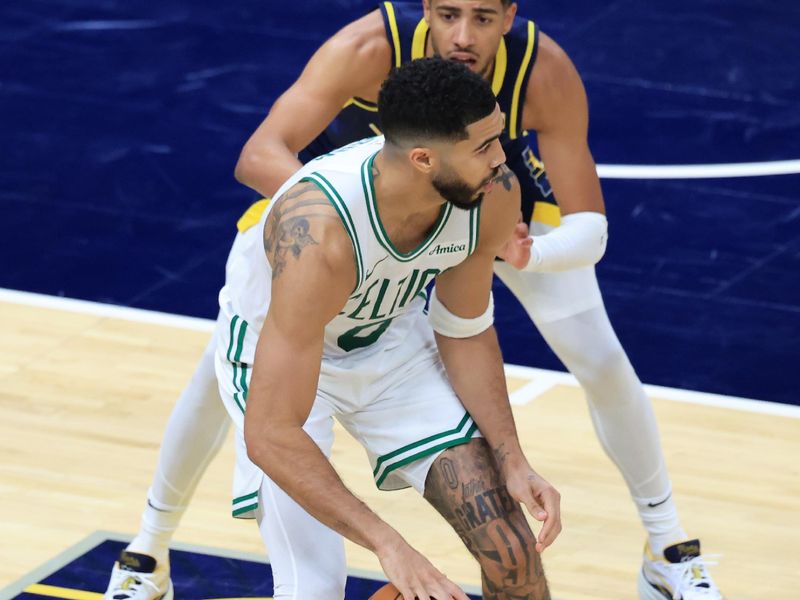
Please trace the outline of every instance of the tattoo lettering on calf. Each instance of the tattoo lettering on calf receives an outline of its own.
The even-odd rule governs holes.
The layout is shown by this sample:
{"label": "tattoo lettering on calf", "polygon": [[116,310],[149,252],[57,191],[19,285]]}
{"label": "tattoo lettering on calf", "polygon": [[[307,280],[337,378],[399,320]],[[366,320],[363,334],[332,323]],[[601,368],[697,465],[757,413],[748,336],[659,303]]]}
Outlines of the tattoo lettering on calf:
{"label": "tattoo lettering on calf", "polygon": [[491,520],[507,517],[516,507],[504,485],[490,490],[463,496],[463,503],[455,508],[455,514],[465,532],[467,532],[484,525]]}

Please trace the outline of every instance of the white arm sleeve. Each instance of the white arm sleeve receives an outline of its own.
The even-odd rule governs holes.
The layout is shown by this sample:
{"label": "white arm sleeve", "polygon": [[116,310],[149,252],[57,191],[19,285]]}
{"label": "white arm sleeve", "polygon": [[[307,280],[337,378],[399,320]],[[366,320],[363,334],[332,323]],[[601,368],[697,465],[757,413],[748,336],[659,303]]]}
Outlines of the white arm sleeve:
{"label": "white arm sleeve", "polygon": [[494,309],[493,297],[490,291],[488,307],[481,316],[473,318],[463,318],[452,313],[437,299],[435,285],[430,296],[428,319],[430,324],[435,331],[447,337],[456,338],[472,337],[481,333],[492,326]]}
{"label": "white arm sleeve", "polygon": [[562,217],[560,226],[543,235],[532,236],[531,258],[523,271],[536,272],[550,272],[563,271],[596,264],[604,255],[608,237],[606,216],[600,213],[587,211],[570,214]]}

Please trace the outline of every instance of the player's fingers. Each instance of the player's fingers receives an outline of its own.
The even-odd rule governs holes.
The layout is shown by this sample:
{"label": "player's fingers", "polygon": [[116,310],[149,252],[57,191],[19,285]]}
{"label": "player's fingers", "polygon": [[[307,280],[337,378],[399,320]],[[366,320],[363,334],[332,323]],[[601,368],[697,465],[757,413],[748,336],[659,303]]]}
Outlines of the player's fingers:
{"label": "player's fingers", "polygon": [[560,499],[557,491],[553,489],[546,494],[549,499],[543,502],[549,507],[548,513],[548,517],[545,521],[538,537],[538,542],[545,548],[553,543],[562,530],[560,515]]}
{"label": "player's fingers", "polygon": [[540,504],[532,494],[526,494],[521,500],[526,507],[530,515],[535,519],[539,521],[544,521],[548,516],[547,512],[542,504]]}
{"label": "player's fingers", "polygon": [[404,586],[399,585],[395,584],[403,599],[404,600],[414,600],[415,596],[410,587]]}
{"label": "player's fingers", "polygon": [[464,591],[458,586],[452,582],[446,579],[446,590],[449,595],[447,598],[451,598],[455,600],[470,600]]}

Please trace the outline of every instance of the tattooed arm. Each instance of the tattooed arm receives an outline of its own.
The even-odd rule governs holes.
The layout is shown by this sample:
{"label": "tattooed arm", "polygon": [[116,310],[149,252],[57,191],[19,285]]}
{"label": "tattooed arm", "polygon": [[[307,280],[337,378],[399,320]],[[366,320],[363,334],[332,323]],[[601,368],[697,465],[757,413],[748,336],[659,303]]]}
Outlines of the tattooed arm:
{"label": "tattooed arm", "polygon": [[[322,357],[325,326],[339,313],[353,290],[356,280],[355,260],[351,243],[336,212],[321,190],[309,182],[300,182],[277,199],[265,225],[263,238],[266,255],[272,270],[271,301],[257,345],[245,416],[244,433],[249,458],[309,513],[325,525],[377,554],[386,572],[398,588],[409,590],[409,598],[431,592],[436,598],[466,600],[466,596],[405,542],[401,536],[347,489],[317,445],[302,429],[315,401]],[[409,588],[411,580],[418,582]]]}
{"label": "tattooed arm", "polygon": [[[436,340],[449,378],[456,392],[489,444],[510,493],[516,500],[524,503],[533,517],[544,522],[537,547],[540,552],[553,541],[561,530],[558,492],[531,469],[521,450],[508,398],[502,358],[494,327],[467,338],[450,338],[437,333]],[[510,235],[518,219],[519,185],[514,177],[510,186],[496,185],[484,200],[481,217],[478,248],[466,261],[438,276],[436,284],[437,297],[449,311],[463,318],[474,318],[486,312],[492,282],[494,257]],[[503,165],[499,179],[511,172]]]}
{"label": "tattooed arm", "polygon": [[302,428],[315,400],[322,355],[325,325],[341,311],[354,286],[356,275],[352,246],[334,209],[321,190],[309,182],[300,182],[277,199],[264,228],[264,248],[272,270],[271,301],[257,345],[245,416],[244,435],[250,459],[317,519],[362,545],[373,548],[385,525],[346,489],[318,447]]}

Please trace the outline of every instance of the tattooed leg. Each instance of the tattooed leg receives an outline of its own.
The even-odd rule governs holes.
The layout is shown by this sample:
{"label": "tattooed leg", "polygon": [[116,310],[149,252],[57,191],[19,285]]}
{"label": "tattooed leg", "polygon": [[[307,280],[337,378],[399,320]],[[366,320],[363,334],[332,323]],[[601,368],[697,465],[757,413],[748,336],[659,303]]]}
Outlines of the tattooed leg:
{"label": "tattooed leg", "polygon": [[425,498],[451,525],[481,566],[484,600],[551,600],[539,554],[535,551],[535,538],[519,506],[508,494],[487,444],[484,439],[474,439],[470,443],[449,449],[442,453],[432,465],[426,480]]}

